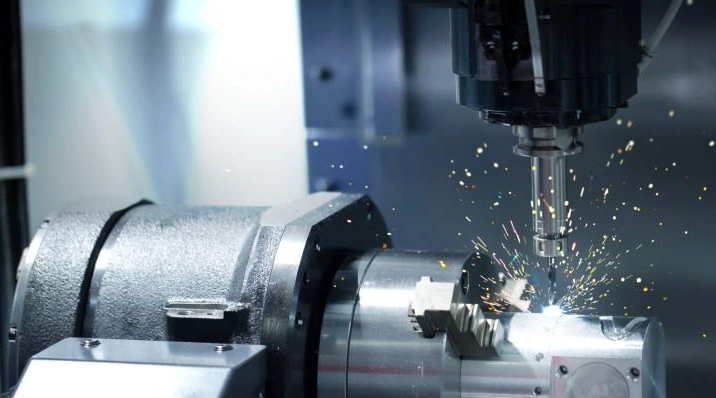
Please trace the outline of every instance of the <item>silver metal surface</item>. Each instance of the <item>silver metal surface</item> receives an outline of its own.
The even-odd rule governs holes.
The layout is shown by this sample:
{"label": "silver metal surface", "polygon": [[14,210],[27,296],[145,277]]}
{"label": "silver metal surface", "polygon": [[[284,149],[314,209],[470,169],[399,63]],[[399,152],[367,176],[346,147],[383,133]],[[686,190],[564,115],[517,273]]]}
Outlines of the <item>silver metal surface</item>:
{"label": "silver metal surface", "polygon": [[568,315],[551,317],[540,314],[529,314],[519,313],[500,316],[508,331],[500,359],[490,361],[468,360],[462,361],[462,396],[474,398],[532,396],[537,388],[544,397],[563,398],[590,397],[659,398],[665,396],[664,339],[661,324],[656,320],[644,318],[625,318],[574,316]]}
{"label": "silver metal surface", "polygon": [[[409,304],[408,315],[413,323],[413,330],[420,332],[425,338],[433,338],[439,332],[446,332],[458,355],[463,358],[482,357],[490,357],[499,355],[504,336],[504,330],[498,319],[486,319],[479,306],[478,299],[473,303],[463,300],[470,283],[461,277],[459,285],[454,282],[433,282],[430,277],[424,276],[416,283],[415,293]],[[468,272],[463,268],[463,275]]]}
{"label": "silver metal surface", "polygon": [[439,333],[433,338],[424,338],[412,328],[412,324],[405,313],[415,293],[415,283],[423,276],[429,276],[434,282],[459,285],[463,269],[481,261],[474,256],[441,253],[383,251],[376,253],[369,253],[355,261],[344,265],[337,274],[328,298],[322,329],[319,362],[319,397],[374,397],[397,396],[426,397],[459,397],[459,358],[453,351],[445,333]]}
{"label": "silver metal surface", "polygon": [[14,166],[10,166],[0,167],[0,181],[9,180],[21,179],[25,179],[31,177],[35,172],[35,166],[32,164],[24,164],[26,165]]}
{"label": "silver metal surface", "polygon": [[19,276],[10,322],[10,326],[16,329],[15,338],[9,341],[7,359],[10,384],[15,383],[30,357],[46,347],[74,334],[86,268],[96,241],[102,228],[111,215],[113,211],[64,211],[43,222],[28,248],[18,270]]}
{"label": "silver metal surface", "polygon": [[[364,251],[370,248],[387,247],[392,244],[381,214],[366,196],[331,193],[320,193],[268,210],[261,219],[262,226],[281,227],[282,233],[267,271],[262,274],[267,278],[265,284],[257,284],[255,279],[246,285],[258,286],[247,292],[259,292],[262,298],[252,312],[252,317],[260,314],[262,320],[250,321],[259,324],[258,342],[269,347],[268,358],[269,366],[280,370],[269,374],[268,389],[271,396],[285,396],[300,397],[305,393],[309,396],[314,395],[316,378],[311,372],[317,365],[318,338],[326,291],[335,272],[347,253]],[[259,259],[266,256],[265,252],[254,249],[252,255]]]}
{"label": "silver metal surface", "polygon": [[100,340],[96,339],[83,339],[80,341],[80,345],[86,348],[91,348],[97,346],[101,344]]}
{"label": "silver metal surface", "polygon": [[[250,343],[267,345],[267,360],[274,371],[270,375],[269,396],[313,396],[316,388],[315,373],[320,325],[326,291],[335,270],[348,254],[391,245],[382,216],[366,196],[334,193],[319,193],[273,208],[197,208],[148,206],[133,208],[114,225],[100,249],[87,293],[88,298],[84,319],[77,310],[83,280],[97,236],[89,233],[101,229],[104,220],[93,230],[80,223],[89,216],[80,212],[54,220],[47,233],[39,234],[28,253],[22,275],[29,277],[41,272],[43,288],[54,295],[35,294],[24,287],[22,280],[15,306],[22,309],[23,303],[42,306],[40,310],[19,312],[28,324],[44,322],[36,328],[21,326],[16,334],[21,337],[10,357],[19,373],[24,367],[24,362],[18,362],[17,349],[22,350],[27,358],[62,338],[77,334],[100,339],[115,338],[149,340],[209,341],[216,343]],[[65,269],[62,262],[86,252],[65,242],[86,236],[87,254]],[[47,253],[51,248],[55,252],[48,269],[42,268],[33,253]],[[69,271],[76,273],[77,285],[59,286],[68,279],[62,276]],[[67,312],[63,308],[63,300],[69,303]]]}
{"label": "silver metal surface", "polygon": [[107,239],[97,260],[90,288],[87,316],[84,320],[84,335],[108,338],[129,338],[147,340],[166,340],[165,307],[166,303],[189,302],[201,302],[223,304],[237,300],[242,284],[245,267],[264,208],[188,208],[164,206],[146,206],[133,209],[116,225]]}
{"label": "silver metal surface", "polygon": [[566,174],[565,156],[581,152],[582,146],[579,140],[581,128],[558,129],[553,127],[537,127],[515,126],[513,132],[519,139],[518,144],[514,147],[514,151],[517,155],[530,157],[531,163],[532,198],[531,202],[533,219],[534,241],[534,253],[542,257],[553,257],[564,256],[568,250],[567,231]]}
{"label": "silver metal surface", "polygon": [[[514,279],[504,280],[503,284],[502,293],[497,296],[500,297],[501,295],[510,306],[509,311],[512,312],[529,312],[532,300],[527,298],[526,294],[529,293],[528,288],[528,280],[523,278],[521,279]],[[504,275],[502,275],[503,279]]]}
{"label": "silver metal surface", "polygon": [[121,340],[103,339],[101,345],[94,346],[91,350],[83,347],[81,339],[67,338],[33,356],[15,393],[14,398],[55,396],[70,397],[191,397],[258,397],[262,391],[266,376],[265,347],[253,345],[237,345],[221,353],[215,352],[213,344],[197,343]]}
{"label": "silver metal surface", "polygon": [[[436,290],[433,299],[423,300],[433,307],[454,310],[450,284],[460,291],[463,285],[460,271],[467,269],[479,274],[481,269],[489,272],[488,265],[475,256],[471,258],[422,252],[379,252],[369,253],[343,265],[336,275],[328,299],[321,336],[319,364],[319,397],[391,397],[395,396],[496,398],[541,396],[554,398],[591,397],[660,398],[665,396],[664,355],[665,351],[662,327],[658,321],[645,318],[621,318],[566,315],[561,316],[527,313],[486,314],[488,319],[504,325],[504,335],[499,356],[477,358],[461,357],[449,332],[435,328],[434,338],[423,338],[405,318],[405,305],[409,303],[417,312],[415,282],[428,274]],[[475,286],[468,283],[467,293]]]}
{"label": "silver metal surface", "polygon": [[[479,307],[483,278],[501,280],[498,270],[489,257],[476,253],[459,254],[381,250],[391,245],[381,214],[365,196],[323,193],[269,209],[255,208],[178,208],[154,206],[137,207],[124,214],[102,242],[88,294],[90,298],[84,320],[76,313],[55,323],[71,334],[83,323],[87,336],[72,340],[72,348],[39,355],[27,369],[21,389],[27,397],[53,385],[60,391],[96,392],[98,384],[76,387],[76,371],[101,380],[111,373],[132,380],[145,380],[156,371],[157,394],[164,394],[167,383],[213,380],[215,385],[237,381],[234,371],[213,368],[202,359],[235,355],[242,341],[265,344],[266,394],[271,397],[376,397],[399,396],[436,397],[524,397],[526,393],[558,397],[582,396],[587,391],[605,389],[617,397],[663,397],[663,337],[659,323],[643,318],[550,317],[538,314],[486,314]],[[39,253],[53,247],[59,260],[68,258],[55,231],[71,235],[68,220],[54,218],[32,242],[20,271],[22,284],[43,268],[37,268]],[[26,321],[15,333],[13,360],[17,364],[19,349],[35,353],[47,347],[37,343],[48,330],[28,328],[24,325],[52,315],[52,303],[41,303],[47,313],[19,312]],[[66,279],[52,279],[66,270],[48,269],[41,288],[52,290]],[[513,297],[525,289],[524,281],[514,282],[495,294]],[[184,349],[171,343],[149,342],[176,339],[213,342]],[[46,296],[26,296],[29,288],[20,286],[18,302],[26,305]],[[201,332],[228,327],[228,335],[208,339]],[[411,308],[423,321],[418,334],[408,314]],[[137,340],[114,345],[112,337]],[[88,232],[80,225],[75,233],[83,238]],[[59,288],[57,294],[82,294]],[[216,391],[226,394],[237,390],[227,387]],[[46,376],[54,362],[57,371],[50,377]],[[46,386],[34,386],[43,378],[49,380]]]}

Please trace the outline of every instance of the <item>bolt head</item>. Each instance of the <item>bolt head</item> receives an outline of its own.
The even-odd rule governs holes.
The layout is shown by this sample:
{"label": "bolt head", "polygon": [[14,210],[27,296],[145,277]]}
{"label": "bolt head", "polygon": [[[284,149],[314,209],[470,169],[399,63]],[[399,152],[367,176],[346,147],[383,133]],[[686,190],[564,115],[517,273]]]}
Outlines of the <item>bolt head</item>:
{"label": "bolt head", "polygon": [[216,344],[213,349],[217,352],[220,353],[232,350],[234,347],[230,344]]}
{"label": "bolt head", "polygon": [[89,339],[84,339],[80,341],[80,345],[86,348],[92,348],[97,346],[101,344],[101,343],[98,339],[88,338]]}

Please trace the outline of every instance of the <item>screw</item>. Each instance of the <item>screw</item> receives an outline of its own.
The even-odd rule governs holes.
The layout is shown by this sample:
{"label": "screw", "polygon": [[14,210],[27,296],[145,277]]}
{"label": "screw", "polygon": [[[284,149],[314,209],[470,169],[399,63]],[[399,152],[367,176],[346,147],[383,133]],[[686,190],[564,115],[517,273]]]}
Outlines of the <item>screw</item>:
{"label": "screw", "polygon": [[560,365],[558,369],[561,376],[566,376],[568,373],[568,368],[564,365]]}
{"label": "screw", "polygon": [[535,387],[533,391],[535,396],[540,396],[542,394],[542,390],[541,387]]}
{"label": "screw", "polygon": [[636,379],[637,378],[640,376],[640,370],[636,368],[631,368],[630,371],[630,375],[634,378]]}
{"label": "screw", "polygon": [[11,340],[16,340],[17,334],[17,328],[13,326],[14,327],[10,327],[8,331],[8,339]]}
{"label": "screw", "polygon": [[92,348],[97,346],[101,344],[101,342],[97,339],[90,338],[88,339],[83,339],[80,343],[81,346],[87,348]]}
{"label": "screw", "polygon": [[213,350],[219,353],[220,353],[232,350],[233,348],[234,347],[230,344],[218,344],[214,346]]}

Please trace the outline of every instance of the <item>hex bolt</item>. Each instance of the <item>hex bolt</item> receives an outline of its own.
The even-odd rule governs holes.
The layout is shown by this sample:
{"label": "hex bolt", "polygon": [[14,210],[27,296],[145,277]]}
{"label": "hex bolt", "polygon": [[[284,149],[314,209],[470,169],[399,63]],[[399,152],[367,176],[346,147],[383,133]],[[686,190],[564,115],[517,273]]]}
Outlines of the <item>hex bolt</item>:
{"label": "hex bolt", "polygon": [[97,346],[101,344],[101,342],[97,339],[91,338],[87,338],[89,339],[84,339],[80,341],[80,345],[83,347],[88,348],[92,348]]}
{"label": "hex bolt", "polygon": [[219,353],[226,352],[232,350],[234,347],[230,344],[218,344],[213,347],[213,350]]}

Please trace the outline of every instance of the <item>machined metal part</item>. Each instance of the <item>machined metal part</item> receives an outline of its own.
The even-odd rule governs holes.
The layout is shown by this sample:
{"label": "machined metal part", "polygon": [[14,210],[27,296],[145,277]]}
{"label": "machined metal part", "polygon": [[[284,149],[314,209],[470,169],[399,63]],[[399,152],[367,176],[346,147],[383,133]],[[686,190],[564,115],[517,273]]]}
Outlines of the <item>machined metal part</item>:
{"label": "machined metal part", "polygon": [[[442,253],[381,251],[368,253],[344,264],[337,273],[328,296],[321,335],[318,380],[318,397],[390,397],[403,396],[436,397],[459,397],[460,385],[460,362],[458,354],[453,350],[446,333],[438,333],[432,338],[424,338],[421,333],[415,331],[406,311],[415,295],[416,282],[423,276],[428,276],[436,283],[459,284],[463,270],[468,269],[477,278],[480,268],[489,269],[489,258],[466,254],[448,254]],[[465,292],[469,295],[475,293],[468,288]]]}
{"label": "machined metal part", "polygon": [[[10,362],[16,364],[14,378],[18,377],[30,356],[66,337],[79,336],[107,339],[210,341],[214,343],[266,344],[269,367],[278,370],[270,373],[267,393],[271,396],[314,396],[318,339],[326,292],[334,272],[345,256],[372,248],[388,247],[391,242],[381,215],[369,199],[360,195],[321,193],[272,208],[195,208],[144,206],[130,210],[113,227],[101,246],[86,292],[81,292],[90,255],[105,219],[82,213],[61,213],[36,237],[27,254],[15,303],[14,319],[17,330]],[[83,317],[77,307],[83,294],[89,296]]]}
{"label": "machined metal part", "polygon": [[473,257],[411,252],[379,252],[366,254],[344,264],[336,274],[325,312],[321,339],[319,369],[319,397],[391,397],[396,396],[492,398],[540,396],[558,398],[580,398],[606,392],[605,397],[646,398],[664,397],[664,338],[661,325],[657,320],[642,318],[618,318],[568,315],[556,316],[528,313],[485,314],[488,320],[500,321],[505,331],[499,356],[479,358],[461,358],[451,341],[450,333],[436,328],[431,339],[412,329],[415,324],[406,320],[404,309],[409,305],[416,309],[415,281],[435,288],[435,294],[428,300],[418,300],[445,311],[452,296],[451,286],[462,287],[461,268],[477,273],[482,269],[489,273],[489,263]]}
{"label": "machined metal part", "polygon": [[454,282],[433,282],[429,276],[424,276],[416,283],[414,296],[410,301],[408,309],[408,315],[417,325],[412,328],[420,332],[424,337],[433,338],[439,332],[447,332],[449,338],[457,352],[462,358],[477,357],[488,357],[498,355],[504,336],[504,331],[499,320],[485,318],[478,303],[467,303],[462,300],[464,286],[460,286]]}
{"label": "machined metal part", "polygon": [[503,284],[502,293],[498,295],[504,298],[506,302],[510,305],[509,312],[529,312],[532,301],[529,297],[529,288],[527,279],[521,278],[519,279],[513,279],[505,280]]}
{"label": "machined metal part", "polygon": [[553,317],[540,314],[516,313],[499,316],[508,331],[499,360],[489,361],[462,360],[462,396],[471,398],[540,396],[558,398],[599,397],[622,398],[656,398],[665,397],[665,353],[663,329],[658,321],[645,318],[623,318],[565,315]]}
{"label": "machined metal part", "polygon": [[13,397],[17,398],[50,396],[95,397],[102,396],[187,397],[233,397],[252,398],[259,397],[263,391],[266,378],[266,362],[265,347],[257,345],[227,345],[227,349],[217,350],[214,344],[156,341],[118,340],[113,339],[91,340],[95,343],[88,347],[83,339],[67,338],[51,346],[32,357]]}

